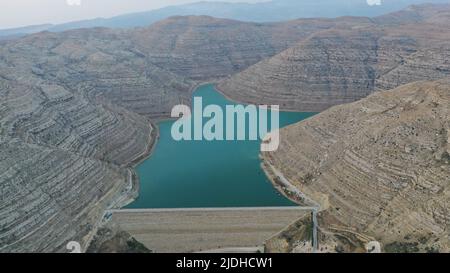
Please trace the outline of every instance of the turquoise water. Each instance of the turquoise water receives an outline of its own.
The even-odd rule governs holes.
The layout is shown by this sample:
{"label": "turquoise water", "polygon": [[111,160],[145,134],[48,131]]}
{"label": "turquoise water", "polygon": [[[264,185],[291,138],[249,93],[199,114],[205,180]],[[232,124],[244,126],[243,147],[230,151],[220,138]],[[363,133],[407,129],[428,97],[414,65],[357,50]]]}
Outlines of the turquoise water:
{"label": "turquoise water", "polygon": [[[182,208],[205,207],[242,207],[265,206],[290,206],[295,205],[276,191],[264,173],[260,166],[259,152],[260,148],[260,141],[174,141],[171,136],[171,127],[174,121],[163,121],[158,124],[160,131],[160,138],[151,157],[138,166],[137,170],[140,178],[140,193],[138,199],[128,206],[128,208]],[[194,93],[194,97],[203,97],[203,108],[210,103],[222,106],[235,104],[225,98],[210,85],[200,86]],[[292,124],[314,115],[313,113],[280,112],[280,128]]]}

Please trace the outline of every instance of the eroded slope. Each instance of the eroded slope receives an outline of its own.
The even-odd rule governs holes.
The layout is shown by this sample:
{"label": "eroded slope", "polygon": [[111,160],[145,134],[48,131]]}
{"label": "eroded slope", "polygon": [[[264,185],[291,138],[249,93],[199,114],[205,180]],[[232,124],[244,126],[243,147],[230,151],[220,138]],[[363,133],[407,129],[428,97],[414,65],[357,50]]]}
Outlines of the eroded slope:
{"label": "eroded slope", "polygon": [[318,24],[313,20],[304,23],[256,24],[201,17],[176,17],[147,28],[126,31],[105,29],[86,29],[57,33],[43,32],[14,40],[1,42],[0,53],[0,226],[0,252],[43,252],[64,251],[68,241],[79,241],[85,248],[104,212],[120,194],[121,201],[130,189],[132,174],[127,168],[149,151],[152,141],[152,127],[148,118],[167,116],[174,105],[182,103],[188,104],[196,79],[217,78],[247,67],[286,48],[292,43],[314,31],[333,26],[332,22],[324,21]]}
{"label": "eroded slope", "polygon": [[[321,19],[311,19],[299,20],[277,23],[249,23],[231,20],[214,18],[206,16],[191,16],[183,17],[179,16],[167,19],[154,24],[149,27],[140,29],[129,33],[131,39],[139,49],[147,55],[150,62],[179,75],[183,75],[191,79],[202,80],[216,79],[234,74],[264,59],[274,55],[304,39],[313,33],[334,27],[337,22],[333,20]],[[360,19],[364,22],[368,19]]]}
{"label": "eroded slope", "polygon": [[[320,226],[324,231],[340,233],[346,231],[351,231],[381,241],[387,251],[439,251],[446,252],[450,250],[450,84],[448,80],[433,82],[421,82],[405,85],[391,91],[381,92],[355,103],[334,107],[310,119],[281,130],[281,146],[277,152],[263,154],[264,162],[274,165],[300,190],[321,204],[323,211]],[[414,246],[405,250],[404,246]]]}
{"label": "eroded slope", "polygon": [[378,90],[388,90],[404,84],[419,80],[436,80],[450,75],[450,55],[450,32],[448,26],[450,22],[450,6],[425,5],[410,8],[410,10],[402,12],[403,17],[395,14],[371,20],[371,24],[363,24],[359,21],[349,23],[344,27],[340,24],[335,28],[318,32],[283,52],[221,82],[217,87],[231,98],[251,103],[278,104],[282,109],[305,111],[322,111],[334,105],[356,101]]}

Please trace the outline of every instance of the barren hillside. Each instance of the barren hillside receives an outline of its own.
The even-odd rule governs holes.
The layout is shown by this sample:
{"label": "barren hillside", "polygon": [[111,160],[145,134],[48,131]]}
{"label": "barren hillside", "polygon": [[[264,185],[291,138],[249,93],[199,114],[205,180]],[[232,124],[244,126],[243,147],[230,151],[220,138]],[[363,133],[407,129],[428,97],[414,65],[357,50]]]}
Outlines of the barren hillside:
{"label": "barren hillside", "polygon": [[323,232],[332,232],[343,235],[347,230],[381,241],[386,251],[450,251],[450,82],[446,80],[434,82],[419,82],[405,85],[391,91],[377,93],[358,102],[334,107],[310,119],[281,130],[281,146],[277,152],[263,154],[264,162],[273,165],[283,173],[287,179],[307,195],[322,205],[320,226]]}
{"label": "barren hillside", "polygon": [[[448,31],[442,25],[449,21],[447,14],[433,12],[423,16],[412,25],[403,24],[393,28],[387,19],[382,23],[366,18],[347,17],[335,19],[313,19],[297,20],[281,23],[248,23],[208,17],[174,17],[145,28],[126,30],[116,30],[100,28],[75,30],[58,33],[43,32],[17,39],[0,42],[0,251],[37,252],[64,251],[66,240],[77,240],[85,244],[92,234],[105,209],[120,195],[125,195],[131,183],[128,169],[136,159],[146,154],[152,142],[150,119],[168,115],[173,105],[189,102],[192,88],[201,80],[215,79],[234,74],[265,60],[220,86],[234,99],[259,103],[278,102],[288,109],[322,109],[337,103],[352,101],[379,89],[389,88],[415,79],[435,79],[449,74]],[[266,60],[284,50],[281,54]]]}
{"label": "barren hillside", "polygon": [[359,21],[343,27],[339,23],[337,27],[316,33],[289,49],[269,59],[263,61],[221,82],[218,86],[222,92],[234,99],[252,103],[279,104],[283,109],[305,111],[323,111],[331,106],[358,100],[378,90],[387,90],[416,80],[436,80],[450,75],[450,32],[448,26],[450,22],[450,6],[423,5],[411,8],[407,11],[374,19],[371,24],[363,24]]}
{"label": "barren hillside", "polygon": [[[131,39],[139,49],[147,55],[150,62],[179,75],[183,75],[189,78],[201,80],[215,79],[231,75],[244,69],[262,60],[272,56],[288,48],[298,42],[319,31],[335,27],[339,23],[346,24],[346,21],[326,19],[302,19],[278,23],[248,23],[231,20],[214,18],[206,16],[190,16],[186,17],[173,17],[154,24],[149,27],[130,32]],[[370,19],[364,18],[355,18],[354,20],[361,23],[367,23]]]}
{"label": "barren hillside", "polygon": [[197,79],[218,78],[237,71],[275,54],[315,31],[333,26],[333,22],[313,20],[275,24],[256,24],[202,17],[175,17],[146,28],[126,31],[106,29],[82,29],[59,33],[44,32],[9,41],[2,41],[0,49],[0,184],[0,251],[35,252],[65,251],[65,244],[70,240],[79,240],[85,247],[104,211],[120,195],[128,194],[131,174],[127,169],[136,159],[146,154],[150,148],[152,127],[148,118],[167,116],[173,105],[189,102],[192,89]]}

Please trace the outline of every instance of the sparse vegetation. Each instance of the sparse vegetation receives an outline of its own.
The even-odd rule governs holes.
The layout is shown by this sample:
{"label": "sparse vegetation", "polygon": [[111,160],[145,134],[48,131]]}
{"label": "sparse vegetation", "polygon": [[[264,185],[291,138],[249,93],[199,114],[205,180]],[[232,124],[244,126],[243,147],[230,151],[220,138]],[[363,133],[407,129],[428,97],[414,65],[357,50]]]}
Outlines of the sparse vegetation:
{"label": "sparse vegetation", "polygon": [[420,250],[418,247],[419,243],[417,242],[392,242],[394,243],[387,244],[385,247],[385,251],[389,253],[416,253],[420,251]]}
{"label": "sparse vegetation", "polygon": [[302,181],[304,184],[309,184],[311,183],[313,178],[314,178],[314,175],[313,174],[308,172],[303,178]]}

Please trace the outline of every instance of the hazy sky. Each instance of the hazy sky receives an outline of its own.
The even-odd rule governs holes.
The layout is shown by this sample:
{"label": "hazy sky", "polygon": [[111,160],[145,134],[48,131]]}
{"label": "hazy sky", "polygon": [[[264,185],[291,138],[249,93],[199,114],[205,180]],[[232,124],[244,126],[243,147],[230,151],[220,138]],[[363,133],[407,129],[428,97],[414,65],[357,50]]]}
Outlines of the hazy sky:
{"label": "hazy sky", "polygon": [[[197,2],[196,0],[0,0],[0,29],[30,25],[49,23],[59,23],[99,17],[110,17],[121,14],[139,11],[144,11],[158,8],[170,5]],[[245,2],[256,2],[264,0],[210,0],[208,1]],[[69,1],[73,3],[81,2],[81,5],[69,5]]]}

